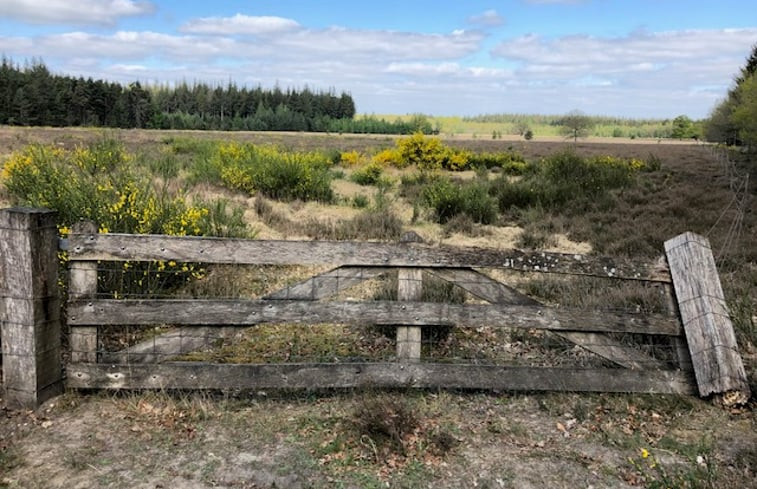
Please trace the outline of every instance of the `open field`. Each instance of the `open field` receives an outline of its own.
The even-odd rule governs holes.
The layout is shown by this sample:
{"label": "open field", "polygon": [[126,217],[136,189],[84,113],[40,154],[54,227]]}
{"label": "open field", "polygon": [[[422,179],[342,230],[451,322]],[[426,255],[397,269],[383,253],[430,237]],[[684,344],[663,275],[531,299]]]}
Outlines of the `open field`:
{"label": "open field", "polygon": [[[490,139],[496,131],[497,139],[520,138],[520,125],[532,130],[534,137],[538,139],[554,137],[560,137],[561,126],[557,122],[565,115],[534,115],[500,114],[498,115],[467,118],[456,116],[426,116],[432,127],[438,129],[440,134],[449,137],[460,137]],[[593,117],[594,125],[590,131],[591,136],[613,139],[627,139],[632,137],[636,139],[655,139],[670,133],[672,129],[671,120],[640,120]],[[406,122],[417,116],[412,114],[404,115],[379,114],[372,117],[389,121],[401,120]]]}
{"label": "open field", "polygon": [[[289,488],[468,487],[497,488],[583,487],[665,487],[688,488],[753,487],[757,472],[757,413],[754,403],[730,412],[707,400],[679,396],[452,392],[366,392],[185,394],[181,393],[66,394],[34,412],[0,412],[0,487]],[[757,292],[757,217],[753,203],[742,213],[733,204],[733,182],[751,173],[749,194],[755,198],[755,161],[735,154],[738,172],[732,179],[708,146],[615,138],[581,140],[575,145],[560,138],[537,137],[531,141],[464,136],[442,137],[446,145],[475,152],[515,152],[534,163],[570,148],[583,158],[612,157],[659,163],[659,168],[637,173],[630,184],[580,203],[569,200],[558,205],[497,208],[495,217],[486,223],[437,219],[413,198],[412,169],[384,168],[385,184],[358,185],[353,178],[359,167],[341,164],[331,168],[334,197],[330,202],[265,199],[217,184],[191,181],[191,173],[216,147],[204,145],[207,140],[279,145],[289,150],[373,154],[395,145],[395,138],[380,136],[233,132],[107,131],[83,129],[0,128],[0,162],[30,144],[39,143],[70,149],[109,137],[120,141],[138,162],[166,159],[179,167],[176,186],[185,186],[187,198],[220,198],[241,209],[243,221],[258,238],[361,238],[377,221],[361,225],[361,216],[394,215],[401,231],[414,230],[427,242],[499,248],[519,247],[653,259],[662,254],[662,241],[688,230],[708,236],[713,245],[753,392],[757,390]],[[497,186],[502,170],[443,172],[452,180]],[[396,239],[396,229],[387,227],[386,235],[371,239]],[[12,196],[0,190],[0,205],[11,204]]]}

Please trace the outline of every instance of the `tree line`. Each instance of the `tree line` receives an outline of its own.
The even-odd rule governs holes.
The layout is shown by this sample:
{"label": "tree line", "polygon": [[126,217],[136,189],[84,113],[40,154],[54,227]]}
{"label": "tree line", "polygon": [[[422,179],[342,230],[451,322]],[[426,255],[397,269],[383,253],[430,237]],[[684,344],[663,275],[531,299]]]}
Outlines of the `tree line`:
{"label": "tree line", "polygon": [[180,83],[174,86],[144,86],[137,81],[127,85],[96,79],[52,74],[42,61],[33,60],[22,67],[4,57],[0,63],[0,124],[32,126],[85,126],[131,128],[172,129],[346,132],[407,134],[413,132],[413,125],[400,121],[390,122],[372,117],[355,119],[356,108],[352,96],[344,92],[338,95],[332,91],[313,91],[306,87],[301,90],[275,88],[271,89],[239,87],[231,81],[225,86],[212,86],[205,83]]}
{"label": "tree line", "polygon": [[752,149],[757,148],[757,44],[755,44],[744,65],[735,79],[724,100],[719,103],[713,110],[705,126],[705,136],[709,141],[725,143],[731,145],[748,146]]}

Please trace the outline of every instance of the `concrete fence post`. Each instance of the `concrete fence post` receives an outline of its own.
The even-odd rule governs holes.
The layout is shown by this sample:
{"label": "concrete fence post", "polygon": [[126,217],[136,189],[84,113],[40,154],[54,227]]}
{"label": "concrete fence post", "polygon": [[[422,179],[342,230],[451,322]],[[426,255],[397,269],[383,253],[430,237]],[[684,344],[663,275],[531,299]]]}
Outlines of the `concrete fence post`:
{"label": "concrete fence post", "polygon": [[2,346],[2,385],[7,405],[12,408],[36,408],[44,401],[62,392],[60,297],[58,287],[58,234],[56,226],[56,215],[54,211],[22,208],[0,209],[0,335]]}

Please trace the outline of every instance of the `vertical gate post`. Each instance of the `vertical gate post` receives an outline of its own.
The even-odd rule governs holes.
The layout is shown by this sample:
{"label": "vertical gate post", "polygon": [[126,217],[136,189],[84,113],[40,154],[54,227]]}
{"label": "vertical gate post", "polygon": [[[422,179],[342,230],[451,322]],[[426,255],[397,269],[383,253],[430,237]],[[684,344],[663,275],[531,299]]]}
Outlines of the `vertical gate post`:
{"label": "vertical gate post", "polygon": [[[397,359],[400,361],[415,362],[420,362],[421,352],[421,327],[401,326],[397,328],[397,338],[396,342],[397,352]],[[398,301],[420,301],[422,292],[422,273],[421,269],[407,268],[401,268],[398,272]]]}
{"label": "vertical gate post", "polygon": [[0,332],[2,336],[3,387],[8,406],[14,408],[36,408],[44,401],[61,393],[62,389],[60,301],[58,287],[58,234],[56,224],[56,212],[48,210],[13,208],[0,210]]}
{"label": "vertical gate post", "polygon": [[709,242],[705,237],[688,232],[665,242],[665,248],[681,317],[699,390],[700,396],[719,395],[729,395],[722,400],[727,404],[745,404],[751,395],[747,378],[736,340],[735,334]]}
{"label": "vertical gate post", "polygon": [[[69,297],[71,301],[93,299],[97,292],[97,262],[81,261],[72,261],[70,266],[69,283]],[[71,326],[70,334],[71,363],[97,363],[97,356],[98,332],[96,326]],[[93,235],[98,232],[97,225],[90,221],[81,221],[74,224],[71,234],[88,234]]]}

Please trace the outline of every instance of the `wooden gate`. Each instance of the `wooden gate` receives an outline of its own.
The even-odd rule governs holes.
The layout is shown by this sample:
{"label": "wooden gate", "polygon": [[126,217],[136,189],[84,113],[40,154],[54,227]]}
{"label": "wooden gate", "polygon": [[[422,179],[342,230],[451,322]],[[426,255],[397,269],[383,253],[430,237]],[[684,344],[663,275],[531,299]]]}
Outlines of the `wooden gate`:
{"label": "wooden gate", "polygon": [[[495,270],[631,281],[649,286],[670,298],[670,272],[655,265],[568,254],[428,246],[414,242],[392,243],[297,241],[268,241],[182,237],[99,234],[80,229],[70,236],[71,284],[68,318],[71,329],[72,363],[68,367],[68,386],[79,388],[155,388],[186,389],[335,388],[369,386],[395,387],[400,386],[510,390],[553,390],[688,393],[696,390],[684,328],[677,315],[585,310],[547,306],[492,277]],[[163,344],[163,357],[182,353],[175,340],[186,327],[212,328],[249,327],[268,323],[309,324],[395,325],[397,346],[391,361],[345,361],[306,363],[230,364],[165,361],[158,364],[128,362],[128,357]],[[328,266],[333,268],[256,299],[106,299],[97,297],[97,262],[133,262]],[[603,367],[497,365],[482,361],[449,363],[443,358],[426,359],[422,354],[422,328],[501,329],[544,332],[575,344],[605,362]],[[152,339],[114,354],[98,353],[97,327],[125,324],[181,326],[161,336],[165,341]],[[397,270],[397,300],[369,301],[339,299],[341,293],[361,283],[391,272]],[[423,282],[432,276],[462,289],[475,300],[459,304],[423,302]],[[663,358],[627,338],[652,337],[651,343],[668,349]],[[735,390],[733,385],[712,385],[712,377],[699,389],[702,394]],[[739,366],[740,358],[733,348],[716,352],[727,364]],[[686,296],[684,325],[700,309]],[[669,246],[677,260],[687,252],[676,241]],[[684,278],[688,286],[675,287],[679,296],[697,288]],[[698,360],[707,347],[698,343],[695,351]],[[189,340],[184,351],[199,345]],[[722,321],[722,309],[712,313]],[[746,385],[735,385],[743,393]]]}
{"label": "wooden gate", "polygon": [[[751,396],[707,240],[688,232],[666,243],[667,260],[645,263],[574,254],[433,246],[408,240],[400,243],[253,240],[97,233],[92,223],[79,223],[64,243],[70,265],[67,317],[70,332],[64,384],[77,389],[303,389],[366,387],[401,387],[544,391],[548,390],[669,393],[730,394],[731,402],[743,402]],[[269,356],[265,340],[246,338],[247,344],[261,351],[262,361],[243,362],[215,351],[269,325],[283,325],[296,333],[289,343],[296,342],[300,331],[318,331],[342,324],[346,328],[329,337],[337,346],[319,352],[311,358],[297,357],[298,347],[288,344],[286,357]],[[199,296],[191,285],[208,281],[219,267],[245,267],[268,273],[274,283],[287,267],[307,267],[312,273],[251,297]],[[172,276],[174,294],[132,293],[106,288],[106,282],[135,283]],[[633,288],[635,308],[613,306],[612,294],[619,295],[617,283]],[[429,298],[428,291],[441,285],[457,292],[454,300]],[[573,305],[549,296],[550,287],[572,291]],[[578,286],[586,285],[607,295],[591,303]],[[4,330],[21,321],[8,315],[22,313],[3,307]],[[351,340],[371,344],[367,355],[349,347]],[[364,295],[378,282],[392,293]],[[3,335],[4,366],[10,346]],[[647,308],[647,296],[658,305]],[[538,282],[547,276],[552,285]]]}

